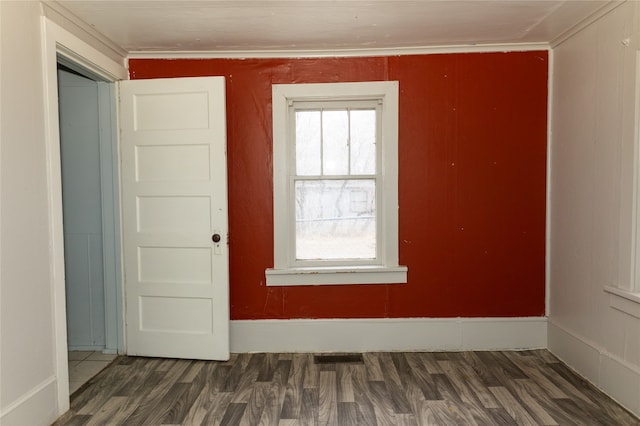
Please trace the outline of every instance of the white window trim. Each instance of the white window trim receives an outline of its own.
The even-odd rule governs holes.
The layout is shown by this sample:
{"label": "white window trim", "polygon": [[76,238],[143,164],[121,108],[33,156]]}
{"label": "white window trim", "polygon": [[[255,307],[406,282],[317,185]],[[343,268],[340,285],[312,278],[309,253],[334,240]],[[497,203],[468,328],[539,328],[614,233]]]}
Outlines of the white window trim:
{"label": "white window trim", "polygon": [[[377,82],[293,84],[274,84],[272,88],[273,130],[274,233],[274,268],[265,270],[267,286],[407,283],[407,267],[398,265],[398,89],[399,85],[397,81]],[[290,235],[291,213],[288,202],[290,195],[289,179],[293,165],[289,157],[289,107],[291,102],[334,100],[367,100],[376,99],[382,102],[381,164],[382,186],[381,192],[385,196],[378,217],[382,224],[382,231],[379,236],[379,243],[383,245],[379,264],[373,265],[325,266],[295,267],[292,263],[292,245]]]}
{"label": "white window trim", "polygon": [[628,288],[622,290],[627,290],[628,293],[634,293],[640,297],[640,194],[640,67],[640,51],[636,51],[636,74],[635,95],[634,134],[633,183],[633,198],[632,215],[633,219],[632,228],[632,261],[631,282]]}
{"label": "white window trim", "polygon": [[617,285],[605,285],[603,289],[609,296],[609,303],[610,307],[638,318],[640,318],[640,51],[636,51],[635,99],[634,130],[634,142],[632,198],[631,251],[629,281],[626,285],[622,282]]}

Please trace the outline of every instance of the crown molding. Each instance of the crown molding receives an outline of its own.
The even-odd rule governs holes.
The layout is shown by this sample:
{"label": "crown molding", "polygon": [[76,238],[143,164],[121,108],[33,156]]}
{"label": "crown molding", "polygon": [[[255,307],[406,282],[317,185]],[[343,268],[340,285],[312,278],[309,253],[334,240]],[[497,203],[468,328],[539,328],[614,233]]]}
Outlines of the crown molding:
{"label": "crown molding", "polygon": [[381,48],[345,49],[299,50],[243,50],[209,51],[130,51],[127,59],[238,59],[261,58],[312,58],[335,57],[360,57],[383,56],[420,55],[431,54],[458,53],[503,52],[549,50],[549,43],[514,43],[512,44],[494,44],[460,45],[427,46],[413,47]]}
{"label": "crown molding", "polygon": [[55,0],[41,1],[43,16],[85,41],[91,44],[97,49],[114,60],[123,63],[128,54],[127,51],[86,23]]}
{"label": "crown molding", "polygon": [[627,0],[611,0],[600,8],[552,40],[549,44],[552,50],[564,42],[612,11],[621,5],[627,2]]}

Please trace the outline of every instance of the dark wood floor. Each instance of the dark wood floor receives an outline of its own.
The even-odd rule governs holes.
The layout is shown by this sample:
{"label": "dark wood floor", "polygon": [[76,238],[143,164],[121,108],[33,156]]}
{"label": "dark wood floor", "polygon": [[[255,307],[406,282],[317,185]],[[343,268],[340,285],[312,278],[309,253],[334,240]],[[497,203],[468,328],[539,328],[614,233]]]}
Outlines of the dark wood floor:
{"label": "dark wood floor", "polygon": [[517,352],[367,353],[361,355],[337,357],[308,354],[233,354],[229,362],[220,362],[124,357],[120,357],[72,396],[71,410],[57,421],[56,425],[105,424],[154,425],[502,425],[640,425],[640,421],[574,373],[546,350]]}

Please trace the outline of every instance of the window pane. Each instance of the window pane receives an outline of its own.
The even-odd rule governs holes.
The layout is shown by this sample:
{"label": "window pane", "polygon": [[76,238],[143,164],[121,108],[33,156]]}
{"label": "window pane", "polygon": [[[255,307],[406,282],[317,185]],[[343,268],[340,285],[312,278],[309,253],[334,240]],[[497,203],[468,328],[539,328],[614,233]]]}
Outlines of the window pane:
{"label": "window pane", "polygon": [[350,157],[351,165],[351,174],[376,174],[376,110],[352,110],[350,120],[350,145],[351,153]]}
{"label": "window pane", "polygon": [[295,145],[296,149],[296,174],[305,176],[321,174],[321,135],[320,131],[321,111],[296,111],[295,115],[296,127]]}
{"label": "window pane", "polygon": [[347,109],[337,111],[324,111],[322,123],[323,139],[323,175],[345,175],[349,173],[349,168],[348,128],[349,126]]}
{"label": "window pane", "polygon": [[295,182],[296,210],[296,260],[321,260],[376,259],[376,216],[375,179],[366,180],[320,180]]}

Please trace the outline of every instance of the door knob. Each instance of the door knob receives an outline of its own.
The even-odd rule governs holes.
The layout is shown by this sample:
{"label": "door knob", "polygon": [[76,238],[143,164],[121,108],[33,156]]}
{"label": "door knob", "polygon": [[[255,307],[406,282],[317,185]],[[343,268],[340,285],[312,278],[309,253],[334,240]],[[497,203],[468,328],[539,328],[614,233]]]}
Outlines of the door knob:
{"label": "door knob", "polygon": [[212,235],[212,240],[215,244],[216,243],[220,242],[221,238],[221,237],[218,233]]}

